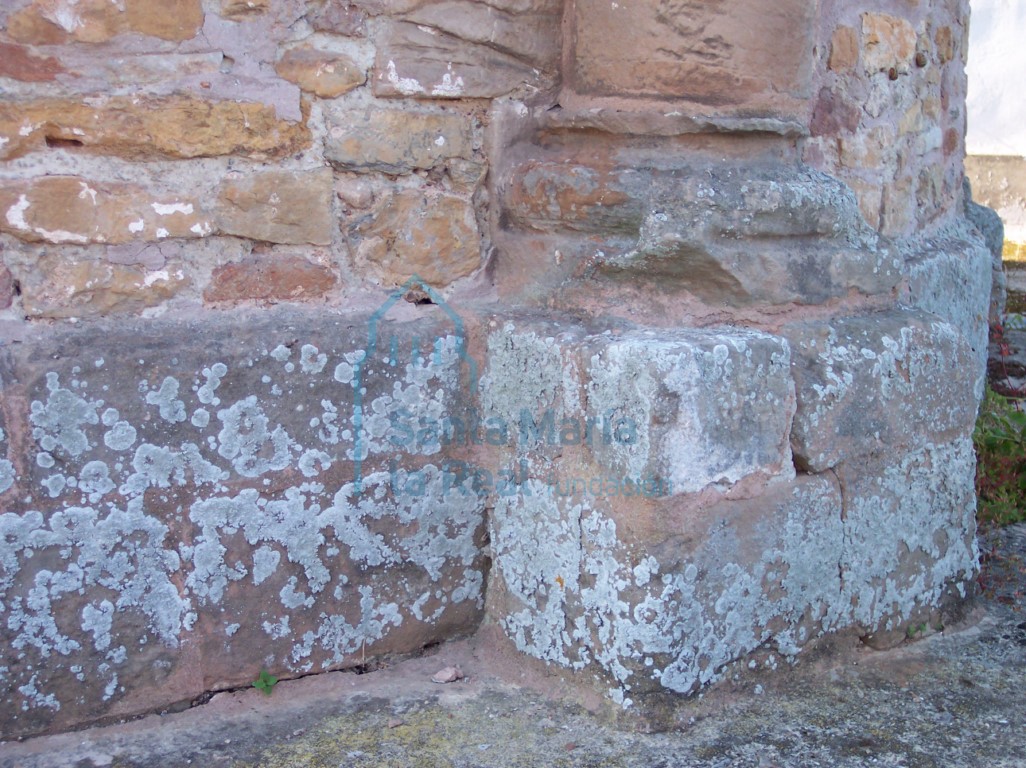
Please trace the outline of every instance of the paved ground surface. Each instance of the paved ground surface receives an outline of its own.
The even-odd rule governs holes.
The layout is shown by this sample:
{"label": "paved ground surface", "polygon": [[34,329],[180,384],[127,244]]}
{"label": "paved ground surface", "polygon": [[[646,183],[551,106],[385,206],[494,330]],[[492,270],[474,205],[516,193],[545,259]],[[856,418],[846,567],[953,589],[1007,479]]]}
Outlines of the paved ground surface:
{"label": "paved ground surface", "polygon": [[[15,768],[229,766],[303,767],[424,766],[752,766],[757,768],[812,766],[1000,767],[1026,764],[1026,525],[980,537],[984,563],[978,607],[968,623],[883,652],[848,647],[810,659],[796,668],[726,686],[678,707],[676,730],[650,735],[616,726],[567,697],[565,682],[538,669],[523,670],[510,664],[486,633],[368,674],[332,673],[278,684],[269,697],[253,689],[220,694],[207,703],[179,713],[151,716],[125,724],[0,745],[0,766]],[[441,686],[429,680],[437,670],[457,662],[467,679]]]}

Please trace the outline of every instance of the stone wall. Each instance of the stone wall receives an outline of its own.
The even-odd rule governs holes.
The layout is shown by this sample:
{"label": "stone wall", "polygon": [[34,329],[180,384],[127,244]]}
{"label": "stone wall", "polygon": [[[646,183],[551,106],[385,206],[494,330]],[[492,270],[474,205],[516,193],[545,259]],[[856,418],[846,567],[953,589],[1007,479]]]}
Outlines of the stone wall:
{"label": "stone wall", "polygon": [[647,711],[667,692],[691,693],[740,669],[791,663],[817,637],[848,628],[879,645],[966,594],[976,569],[971,432],[983,383],[991,262],[981,235],[963,215],[966,4],[779,0],[604,2],[589,0],[246,0],[12,0],[0,12],[0,430],[0,684],[4,736],[26,735],[186,704],[210,691],[248,684],[264,668],[283,676],[362,666],[494,623],[517,649],[600,688],[618,707]]}

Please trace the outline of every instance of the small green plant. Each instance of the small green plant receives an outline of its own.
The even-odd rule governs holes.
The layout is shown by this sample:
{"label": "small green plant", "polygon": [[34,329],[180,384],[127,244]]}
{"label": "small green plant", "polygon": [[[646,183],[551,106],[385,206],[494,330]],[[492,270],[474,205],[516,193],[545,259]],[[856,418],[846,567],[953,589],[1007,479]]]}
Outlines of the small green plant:
{"label": "small green plant", "polygon": [[927,622],[923,622],[918,624],[910,624],[906,629],[906,637],[911,640],[917,635],[924,635],[927,629]]}
{"label": "small green plant", "polygon": [[976,488],[978,499],[978,518],[981,524],[1005,525],[1026,520],[1026,413],[1022,409],[1022,403],[995,393],[988,387],[977,422],[974,439],[977,456]]}
{"label": "small green plant", "polygon": [[274,686],[278,683],[278,678],[272,675],[266,670],[266,669],[262,669],[257,679],[252,684],[254,688],[261,690],[264,694],[269,695],[272,693]]}

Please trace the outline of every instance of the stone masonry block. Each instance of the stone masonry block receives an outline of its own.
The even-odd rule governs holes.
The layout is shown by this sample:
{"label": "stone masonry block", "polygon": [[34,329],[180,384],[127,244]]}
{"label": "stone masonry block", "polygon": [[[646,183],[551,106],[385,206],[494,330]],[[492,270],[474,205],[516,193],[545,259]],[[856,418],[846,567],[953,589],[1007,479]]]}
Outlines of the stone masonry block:
{"label": "stone masonry block", "polygon": [[975,354],[957,328],[927,313],[916,311],[895,311],[836,319],[825,325],[819,321],[792,325],[783,332],[792,345],[792,367],[796,381],[797,410],[790,440],[796,459],[809,471],[820,472],[851,458],[898,453],[934,440],[941,441],[971,434],[978,406],[973,390],[975,375]]}
{"label": "stone masonry block", "polygon": [[814,7],[801,0],[784,0],[770,4],[749,0],[730,3],[712,3],[690,0],[679,3],[647,1],[638,3],[610,3],[603,0],[581,0],[574,5],[572,61],[569,74],[571,87],[579,93],[600,96],[644,96],[667,100],[685,100],[708,106],[743,105],[751,109],[772,111],[787,102],[787,97],[808,98],[811,73],[809,61],[814,39]]}
{"label": "stone masonry block", "polygon": [[411,323],[373,315],[358,323],[300,314],[92,326],[28,340],[3,352],[0,464],[0,602],[5,633],[1,648],[2,731],[9,737],[163,707],[211,689],[247,684],[264,668],[285,675],[357,664],[377,654],[410,651],[476,627],[483,606],[485,501],[471,486],[446,471],[446,452],[422,435],[406,441],[408,424],[454,411],[466,394],[453,324],[437,309]]}
{"label": "stone masonry block", "polygon": [[216,210],[217,229],[221,232],[257,240],[279,243],[329,245],[338,225],[332,211],[333,181],[331,169],[324,168],[302,172],[269,171],[226,179],[220,187]]}
{"label": "stone masonry block", "polygon": [[948,442],[930,443],[916,450],[847,467],[841,474],[845,489],[844,553],[841,564],[845,608],[866,633],[893,632],[911,617],[942,603],[952,591],[965,598],[979,567],[976,537],[975,455],[971,437],[961,437]]}
{"label": "stone masonry block", "polygon": [[854,290],[867,295],[889,293],[903,274],[897,254],[865,223],[852,190],[831,177],[803,167],[679,167],[585,165],[546,161],[527,161],[514,169],[503,183],[507,227],[549,233],[633,237],[637,245],[631,249],[604,248],[597,265],[604,274],[622,279],[636,277],[674,284],[709,302],[735,305],[803,303],[816,305]]}
{"label": "stone masonry block", "polygon": [[[666,523],[660,532],[645,540],[628,534],[630,513],[605,511],[594,499],[560,497],[538,484],[519,497],[499,500],[490,522],[495,567],[489,591],[489,608],[518,650],[568,670],[600,672],[609,697],[624,706],[645,706],[646,696],[661,691],[692,692],[725,675],[729,664],[760,648],[770,649],[786,659],[793,658],[808,641],[843,623],[839,562],[843,540],[839,489],[826,479],[807,477],[775,486],[759,499],[721,503],[701,513],[682,514],[688,521],[678,526]],[[667,510],[661,519],[679,521],[682,513]],[[772,654],[762,654],[761,663],[776,664]]]}
{"label": "stone masonry block", "polygon": [[34,0],[7,19],[7,33],[17,41],[34,45],[62,43],[73,40],[89,43],[102,43],[120,34],[133,32],[172,41],[183,41],[191,38],[199,31],[204,19],[201,0],[127,0],[119,5],[102,0]]}
{"label": "stone masonry block", "polygon": [[[484,413],[510,425],[518,456],[531,456],[547,445],[551,454],[561,444],[568,453],[580,449],[577,460],[597,475],[659,484],[658,496],[694,492],[715,484],[727,488],[747,477],[793,473],[787,436],[794,405],[789,346],[781,339],[763,333],[732,330],[624,330],[614,333],[590,335],[570,324],[555,326],[528,320],[520,324],[508,323],[489,338],[489,363],[483,381]],[[572,467],[576,460],[563,456]]]}
{"label": "stone masonry block", "polygon": [[88,148],[98,152],[138,159],[153,158],[186,158],[225,155],[241,155],[258,158],[279,157],[291,154],[311,143],[307,125],[278,119],[273,107],[258,103],[242,101],[216,101],[181,95],[162,97],[101,97],[89,103],[83,100],[41,99],[29,101],[3,101],[0,107],[0,160],[9,160],[43,148],[48,142]]}
{"label": "stone masonry block", "polygon": [[371,106],[361,110],[348,107],[326,107],[328,135],[325,141],[325,157],[339,169],[367,172],[378,171],[393,174],[408,173],[417,169],[430,169],[454,158],[470,160],[473,156],[473,140],[470,117],[460,112],[393,109]]}

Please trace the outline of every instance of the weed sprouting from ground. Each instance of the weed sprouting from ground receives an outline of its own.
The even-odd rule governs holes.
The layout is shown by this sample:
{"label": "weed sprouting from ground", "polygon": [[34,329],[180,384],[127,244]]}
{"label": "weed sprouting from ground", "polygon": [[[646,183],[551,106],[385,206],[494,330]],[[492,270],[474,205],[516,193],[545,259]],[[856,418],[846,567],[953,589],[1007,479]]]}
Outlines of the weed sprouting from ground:
{"label": "weed sprouting from ground", "polygon": [[978,418],[974,436],[977,458],[976,488],[978,499],[978,519],[981,525],[1004,525],[1026,521],[1026,412],[1023,407],[1023,401],[999,395],[988,387]]}

